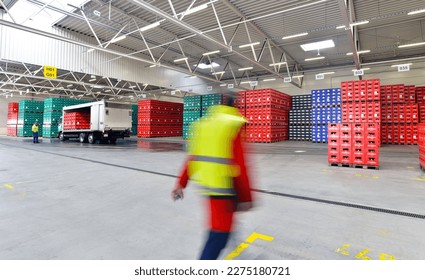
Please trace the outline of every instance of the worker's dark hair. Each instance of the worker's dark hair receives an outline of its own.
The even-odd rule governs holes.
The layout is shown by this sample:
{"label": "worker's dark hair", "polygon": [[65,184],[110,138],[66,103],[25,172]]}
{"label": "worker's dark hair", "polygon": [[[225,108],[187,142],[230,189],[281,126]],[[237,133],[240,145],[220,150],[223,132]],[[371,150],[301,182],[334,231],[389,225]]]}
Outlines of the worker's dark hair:
{"label": "worker's dark hair", "polygon": [[234,107],[235,99],[235,97],[231,94],[224,94],[224,104],[228,106]]}

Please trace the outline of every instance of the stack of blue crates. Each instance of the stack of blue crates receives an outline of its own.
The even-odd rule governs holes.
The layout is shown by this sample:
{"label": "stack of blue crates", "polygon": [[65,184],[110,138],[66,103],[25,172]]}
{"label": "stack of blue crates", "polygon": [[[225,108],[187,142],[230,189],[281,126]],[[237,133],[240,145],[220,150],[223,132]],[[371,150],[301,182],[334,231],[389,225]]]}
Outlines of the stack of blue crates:
{"label": "stack of blue crates", "polygon": [[341,103],[341,88],[331,88],[327,89],[312,90],[311,94],[312,102],[312,142],[317,142],[324,143],[328,142],[328,123],[341,123],[342,118]]}

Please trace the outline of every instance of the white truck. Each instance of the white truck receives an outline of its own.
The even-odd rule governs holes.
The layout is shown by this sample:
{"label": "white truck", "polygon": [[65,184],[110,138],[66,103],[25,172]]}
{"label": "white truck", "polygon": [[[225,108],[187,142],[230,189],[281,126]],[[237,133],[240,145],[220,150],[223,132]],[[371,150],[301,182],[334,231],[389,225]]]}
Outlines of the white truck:
{"label": "white truck", "polygon": [[115,144],[118,138],[130,137],[130,133],[132,125],[132,110],[130,104],[113,103],[104,100],[87,103],[63,107],[62,113],[62,118],[59,126],[58,137],[62,142],[70,138],[78,138],[81,143],[88,142],[92,144],[98,141],[102,143],[108,143]]}

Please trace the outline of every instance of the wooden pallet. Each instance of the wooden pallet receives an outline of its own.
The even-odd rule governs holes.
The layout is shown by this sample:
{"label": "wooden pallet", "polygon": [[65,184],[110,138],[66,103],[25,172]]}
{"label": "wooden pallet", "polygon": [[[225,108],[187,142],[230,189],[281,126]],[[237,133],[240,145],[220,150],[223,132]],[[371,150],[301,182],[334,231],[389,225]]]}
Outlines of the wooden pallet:
{"label": "wooden pallet", "polygon": [[371,169],[378,170],[379,168],[379,166],[362,165],[356,164],[352,164],[334,163],[329,163],[329,166],[342,167],[358,168],[367,169]]}
{"label": "wooden pallet", "polygon": [[342,167],[351,167],[351,166],[350,164],[336,163],[329,163],[329,166]]}
{"label": "wooden pallet", "polygon": [[378,170],[379,168],[379,166],[362,165],[352,165],[353,168],[357,168],[370,169]]}

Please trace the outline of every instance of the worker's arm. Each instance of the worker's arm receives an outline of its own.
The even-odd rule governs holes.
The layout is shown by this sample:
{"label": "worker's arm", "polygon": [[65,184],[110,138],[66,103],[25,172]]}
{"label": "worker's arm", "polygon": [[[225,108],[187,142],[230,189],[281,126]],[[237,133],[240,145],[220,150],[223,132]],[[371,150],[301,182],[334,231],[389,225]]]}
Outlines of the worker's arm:
{"label": "worker's arm", "polygon": [[173,189],[171,194],[173,200],[180,199],[184,198],[183,197],[183,190],[187,185],[189,180],[188,169],[188,164],[190,160],[191,157],[189,156],[185,162],[183,166],[177,181],[176,184],[175,188]]}
{"label": "worker's arm", "polygon": [[233,148],[235,164],[239,166],[240,170],[239,176],[234,178],[234,187],[237,194],[238,210],[247,210],[251,208],[253,199],[251,185],[250,181],[249,174],[246,163],[246,157],[244,145],[241,139],[241,133],[239,133],[235,139],[234,142]]}

